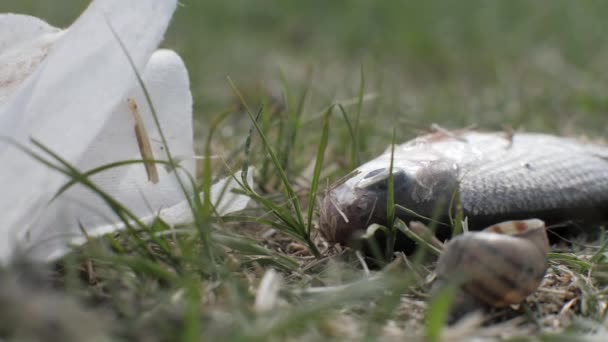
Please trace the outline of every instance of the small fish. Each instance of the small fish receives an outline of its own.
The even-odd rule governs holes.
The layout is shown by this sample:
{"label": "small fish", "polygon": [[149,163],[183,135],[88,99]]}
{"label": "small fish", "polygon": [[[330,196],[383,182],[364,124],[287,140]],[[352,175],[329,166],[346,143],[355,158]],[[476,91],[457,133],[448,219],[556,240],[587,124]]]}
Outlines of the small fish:
{"label": "small fish", "polygon": [[[574,139],[543,134],[519,133],[508,135],[503,132],[490,133],[466,131],[462,132],[438,132],[424,135],[395,147],[393,170],[395,215],[407,222],[431,217],[448,224],[450,215],[455,215],[453,203],[459,203],[471,229],[477,230],[501,221],[537,218],[551,224],[580,219],[586,222],[608,220],[608,146],[580,141]],[[329,242],[350,245],[371,223],[385,224],[387,215],[387,193],[391,150],[364,164],[329,188],[321,207],[321,233]],[[447,237],[451,228],[441,225],[437,228]]]}

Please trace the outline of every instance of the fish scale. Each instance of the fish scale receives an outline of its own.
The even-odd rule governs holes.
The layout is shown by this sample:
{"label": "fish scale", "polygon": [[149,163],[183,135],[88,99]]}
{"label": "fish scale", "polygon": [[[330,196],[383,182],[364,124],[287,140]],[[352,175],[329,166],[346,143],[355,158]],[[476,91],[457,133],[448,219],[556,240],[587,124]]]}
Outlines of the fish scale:
{"label": "fish scale", "polygon": [[[574,143],[568,140],[560,141],[549,140],[548,144],[545,136],[531,135],[518,136],[510,148],[494,151],[495,157],[488,160],[480,160],[463,166],[464,171],[460,185],[461,202],[465,211],[470,215],[483,215],[506,214],[510,211],[531,212],[564,208],[584,207],[608,201],[608,161],[587,152],[577,146],[568,146]],[[503,194],[497,197],[497,191]],[[527,147],[534,150],[523,150]]]}
{"label": "fish scale", "polygon": [[[550,223],[568,220],[580,220],[587,221],[608,220],[608,149],[607,145],[584,142],[575,139],[535,133],[518,133],[510,136],[502,132],[490,133],[468,131],[464,132],[427,134],[395,147],[393,172],[395,188],[395,203],[409,210],[397,210],[397,215],[405,220],[420,219],[420,215],[430,217],[438,213],[440,219],[446,222],[450,209],[447,204],[457,189],[463,211],[473,229],[504,220],[538,218]],[[359,167],[347,177],[329,188],[321,208],[321,232],[331,242],[346,243],[366,229],[372,223],[385,224],[386,212],[388,172],[391,157],[390,150]]]}

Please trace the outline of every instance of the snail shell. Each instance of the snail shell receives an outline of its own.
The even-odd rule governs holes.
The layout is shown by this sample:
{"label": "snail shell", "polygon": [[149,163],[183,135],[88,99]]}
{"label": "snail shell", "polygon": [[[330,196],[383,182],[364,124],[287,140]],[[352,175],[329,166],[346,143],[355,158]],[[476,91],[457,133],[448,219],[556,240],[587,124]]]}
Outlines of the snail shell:
{"label": "snail shell", "polygon": [[548,267],[547,256],[549,249],[549,245],[544,222],[536,219],[521,221],[507,221],[487,228],[482,231],[463,234],[447,243],[438,261],[436,272],[439,286],[457,283],[468,295],[487,305],[498,307],[503,307],[521,302],[539,286]]}

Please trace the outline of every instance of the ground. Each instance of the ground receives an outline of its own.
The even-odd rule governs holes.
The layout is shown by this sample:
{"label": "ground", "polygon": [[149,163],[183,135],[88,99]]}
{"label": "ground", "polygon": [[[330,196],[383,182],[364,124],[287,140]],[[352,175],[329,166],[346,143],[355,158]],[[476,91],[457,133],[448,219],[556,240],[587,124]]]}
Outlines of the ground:
{"label": "ground", "polygon": [[[294,1],[264,0],[202,1],[181,0],[163,45],[183,55],[191,76],[198,152],[222,156],[237,170],[245,163],[255,166],[257,199],[245,213],[219,221],[205,214],[197,225],[178,228],[179,234],[151,240],[150,231],[107,237],[74,252],[49,270],[21,263],[4,270],[0,288],[0,336],[16,330],[64,340],[89,338],[165,340],[170,339],[276,340],[365,339],[432,340],[482,337],[559,340],[606,338],[606,268],[603,235],[597,240],[571,244],[551,254],[549,271],[539,290],[521,305],[468,319],[448,328],[442,328],[440,304],[428,309],[428,283],[433,266],[432,258],[400,255],[383,270],[368,270],[354,251],[330,246],[317,235],[318,213],[313,209],[309,227],[308,213],[310,189],[321,195],[328,184],[339,179],[360,163],[380,153],[390,144],[394,130],[398,141],[405,141],[436,123],[448,129],[476,126],[481,129],[540,131],[601,141],[608,132],[608,44],[606,38],[608,2],[535,1],[407,1],[325,0]],[[0,12],[21,12],[39,16],[58,26],[66,26],[82,11],[87,1],[2,0]],[[314,166],[325,130],[327,141],[319,176],[314,177]],[[214,178],[228,173],[222,163],[214,161],[210,166]],[[247,114],[248,107],[253,116],[262,108],[258,132]],[[200,163],[200,180],[210,175]],[[150,228],[154,232],[168,229],[160,223]],[[295,197],[303,212],[300,216],[295,209]],[[248,136],[253,141],[250,149],[244,148]],[[331,104],[337,104],[332,113],[324,115]],[[220,113],[228,113],[213,129]],[[287,186],[278,171],[283,169]]]}

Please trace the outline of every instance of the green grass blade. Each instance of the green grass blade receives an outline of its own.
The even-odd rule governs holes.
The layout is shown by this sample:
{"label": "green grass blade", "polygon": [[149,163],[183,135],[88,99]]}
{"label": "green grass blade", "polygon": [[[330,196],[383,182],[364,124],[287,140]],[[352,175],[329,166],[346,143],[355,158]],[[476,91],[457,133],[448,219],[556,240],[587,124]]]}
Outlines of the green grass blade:
{"label": "green grass blade", "polygon": [[347,112],[345,108],[342,104],[337,104],[342,114],[342,116],[347,125],[347,126],[351,140],[351,152],[350,169],[353,169],[360,165],[360,160],[358,156],[357,137],[356,133],[350,120]]}
{"label": "green grass blade", "polygon": [[317,191],[325,153],[327,147],[329,134],[329,124],[333,109],[332,105],[327,111],[324,117],[321,138],[319,143],[311,185],[308,206],[308,211],[307,220],[308,224],[307,229],[307,235],[310,237],[312,229],[312,218],[314,210]]}
{"label": "green grass blade", "polygon": [[606,257],[606,252],[608,249],[608,239],[605,239],[600,246],[596,252],[592,255],[590,259],[590,263],[598,263],[605,259]]}
{"label": "green grass blade", "polygon": [[[287,136],[287,144],[283,151],[283,166],[288,174],[291,159],[290,156],[296,153],[295,149],[298,136],[301,126],[301,120],[305,104],[307,100],[311,85],[312,77],[312,69],[309,69],[306,77],[306,85],[297,101],[295,111],[288,110]],[[283,75],[282,79],[284,83],[284,87],[289,88],[284,75]]]}
{"label": "green grass blade", "polygon": [[355,165],[360,165],[361,163],[360,155],[359,151],[360,147],[359,141],[360,133],[360,119],[362,111],[365,94],[365,75],[363,65],[361,65],[360,70],[360,83],[358,97],[357,101],[356,114],[354,124],[354,137],[352,154],[351,159],[355,161]]}
{"label": "green grass blade", "polygon": [[389,229],[389,233],[387,237],[387,243],[385,253],[385,257],[387,261],[391,260],[393,255],[396,238],[397,229],[394,227],[395,213],[394,190],[394,177],[393,173],[394,159],[395,142],[396,136],[396,130],[393,126],[393,130],[391,146],[391,153],[389,169],[389,173],[387,189],[387,226]]}
{"label": "green grass blade", "polygon": [[429,243],[426,239],[410,229],[402,220],[396,218],[395,222],[395,226],[398,230],[417,243],[417,245],[422,247],[426,249],[438,257],[441,253],[441,250]]}
{"label": "green grass blade", "polygon": [[[460,196],[458,188],[456,188],[453,193],[450,202],[448,211],[451,225],[452,227],[452,237],[462,234],[463,230],[464,213],[460,199]],[[456,215],[454,218],[453,216],[454,211]]]}
{"label": "green grass blade", "polygon": [[395,207],[396,211],[400,211],[408,215],[419,218],[437,225],[448,226],[450,226],[444,222],[440,221],[439,221],[430,217],[422,215],[411,209],[402,206],[398,204],[395,204]]}
{"label": "green grass blade", "polygon": [[449,316],[452,303],[457,290],[457,288],[453,286],[448,286],[443,289],[432,298],[429,304],[426,315],[425,331],[428,341],[433,342],[441,341],[441,334]]}
{"label": "green grass blade", "polygon": [[279,121],[279,125],[276,146],[280,146],[279,155],[281,162],[281,166],[287,175],[288,172],[289,162],[289,155],[291,151],[291,135],[297,133],[293,130],[298,128],[294,125],[295,120],[294,119],[295,115],[294,104],[295,100],[285,74],[282,69],[280,69],[279,76],[285,96],[287,110],[286,113],[286,120],[283,119]]}
{"label": "green grass blade", "polygon": [[594,263],[583,259],[573,254],[560,253],[552,252],[548,254],[548,259],[552,262],[559,262],[560,264],[564,264],[572,268],[577,269],[579,273],[583,273],[588,271],[593,268]]}
{"label": "green grass blade", "polygon": [[[136,164],[143,164],[152,163],[162,165],[169,167],[173,167],[174,165],[168,161],[156,160],[137,159],[135,160],[124,160],[110,163],[82,172],[83,177],[88,178],[95,175],[108,170],[125,166],[128,166]],[[58,190],[53,197],[54,200],[77,183],[77,180],[71,179]],[[183,169],[180,165],[178,168]]]}
{"label": "green grass blade", "polygon": [[200,280],[195,277],[189,277],[185,288],[186,306],[185,311],[184,326],[182,330],[182,334],[181,341],[187,341],[191,342],[200,341],[203,334],[203,330],[201,322],[201,301]]}

